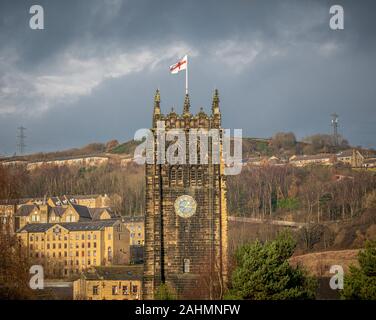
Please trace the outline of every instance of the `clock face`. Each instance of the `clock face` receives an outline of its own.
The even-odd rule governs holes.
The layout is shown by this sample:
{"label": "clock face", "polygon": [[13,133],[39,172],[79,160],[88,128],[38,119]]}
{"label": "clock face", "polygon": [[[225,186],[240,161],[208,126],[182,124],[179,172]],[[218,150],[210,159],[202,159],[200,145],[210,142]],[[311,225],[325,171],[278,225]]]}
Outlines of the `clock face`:
{"label": "clock face", "polygon": [[184,218],[188,218],[194,215],[196,211],[197,204],[193,197],[192,197],[188,195],[184,195],[179,197],[175,200],[174,208],[175,206],[175,211],[180,217]]}

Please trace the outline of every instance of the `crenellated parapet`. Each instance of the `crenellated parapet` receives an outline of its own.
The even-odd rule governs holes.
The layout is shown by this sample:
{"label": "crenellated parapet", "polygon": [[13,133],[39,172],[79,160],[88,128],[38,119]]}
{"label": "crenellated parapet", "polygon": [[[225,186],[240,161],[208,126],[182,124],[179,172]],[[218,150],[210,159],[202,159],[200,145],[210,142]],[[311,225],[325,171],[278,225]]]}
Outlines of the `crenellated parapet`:
{"label": "crenellated parapet", "polygon": [[165,123],[166,129],[173,129],[180,128],[184,129],[197,128],[204,128],[208,129],[215,128],[220,128],[221,124],[221,114],[219,106],[219,94],[217,88],[215,91],[213,96],[212,105],[212,110],[211,114],[206,114],[202,106],[199,112],[195,115],[190,112],[190,108],[191,110],[189,95],[186,93],[183,106],[183,114],[177,114],[173,107],[170,112],[165,115],[161,113],[161,104],[160,91],[157,89],[154,100],[153,127],[155,129],[158,121],[164,121]]}

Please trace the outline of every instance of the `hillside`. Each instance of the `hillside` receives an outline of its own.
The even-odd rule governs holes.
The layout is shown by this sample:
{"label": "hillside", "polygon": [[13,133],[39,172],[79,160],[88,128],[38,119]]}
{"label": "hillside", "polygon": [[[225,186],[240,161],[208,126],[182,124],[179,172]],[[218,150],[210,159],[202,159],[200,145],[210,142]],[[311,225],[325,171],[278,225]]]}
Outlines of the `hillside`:
{"label": "hillside", "polygon": [[[243,143],[242,147],[243,153],[243,159],[254,157],[266,157],[276,156],[282,159],[287,159],[293,155],[310,155],[322,153],[333,153],[352,148],[346,140],[341,138],[341,144],[334,146],[331,135],[325,134],[316,134],[305,138],[300,141],[297,140],[294,133],[290,132],[278,132],[270,138],[243,137]],[[80,148],[73,148],[65,150],[45,153],[41,152],[27,155],[2,158],[2,160],[19,160],[36,161],[51,160],[66,157],[77,157],[82,156],[107,154],[133,156],[136,147],[142,142],[131,140],[120,143],[116,140],[111,140],[105,143],[101,143],[97,142],[89,144]],[[376,155],[376,151],[371,149],[367,149],[356,147],[365,155]]]}
{"label": "hillside", "polygon": [[67,157],[75,157],[91,155],[96,154],[101,154],[106,152],[106,144],[100,143],[91,143],[87,145],[80,148],[73,148],[65,150],[45,153],[41,152],[30,154],[23,156],[17,156],[4,158],[0,159],[1,160],[5,160],[9,161],[14,160],[39,161],[52,160]]}
{"label": "hillside", "polygon": [[319,277],[329,277],[333,275],[329,272],[331,266],[335,265],[339,265],[343,267],[345,273],[347,273],[349,269],[350,265],[358,266],[358,262],[357,258],[359,249],[348,249],[350,250],[345,250],[327,251],[311,253],[306,254],[302,255],[293,256],[290,260],[290,264],[295,266],[298,265],[302,266],[312,275]]}
{"label": "hillside", "polygon": [[358,266],[357,257],[359,250],[350,250],[328,251],[313,253],[297,256],[293,256],[290,260],[290,264],[294,266],[298,265],[304,268],[309,274],[317,279],[318,283],[316,291],[316,300],[336,300],[340,299],[340,294],[339,290],[333,290],[330,286],[330,281],[334,274],[330,274],[330,268],[335,265],[340,266],[343,268],[345,275],[347,274],[351,265]]}
{"label": "hillside", "polygon": [[[12,160],[41,161],[50,160],[67,157],[76,157],[92,155],[98,155],[106,153],[116,155],[128,155],[133,156],[136,147],[141,143],[140,141],[130,140],[120,144],[116,140],[112,140],[106,143],[99,143],[97,142],[89,144],[80,148],[73,148],[65,150],[45,153],[41,152],[22,156],[9,157],[0,159],[9,161]],[[270,139],[254,138],[243,138],[243,153],[244,157],[248,157],[252,154],[263,155],[272,155],[274,151],[270,147]]]}
{"label": "hillside", "polygon": [[[320,223],[312,223],[298,229],[290,229],[293,233],[297,241],[297,247],[294,253],[298,256],[304,256],[308,253],[327,252],[332,251],[355,250],[354,252],[363,247],[366,240],[376,240],[376,208],[365,210],[358,216],[350,220],[342,221],[327,221]],[[252,242],[256,240],[265,241],[273,240],[279,232],[286,228],[279,225],[273,225],[266,220],[264,223],[254,223],[229,221],[229,243],[230,251],[234,252],[237,247],[243,243]]]}
{"label": "hillside", "polygon": [[109,153],[116,154],[122,154],[133,155],[136,147],[142,142],[131,140],[126,142],[125,142],[113,148],[109,151]]}

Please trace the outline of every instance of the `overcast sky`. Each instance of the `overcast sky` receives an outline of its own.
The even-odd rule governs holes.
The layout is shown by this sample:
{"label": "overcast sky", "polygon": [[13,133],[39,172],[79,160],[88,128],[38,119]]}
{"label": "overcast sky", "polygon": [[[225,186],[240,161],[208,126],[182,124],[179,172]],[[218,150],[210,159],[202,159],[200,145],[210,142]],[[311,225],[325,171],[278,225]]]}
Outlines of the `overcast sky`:
{"label": "overcast sky", "polygon": [[[330,113],[337,112],[340,116],[340,133],[354,145],[376,148],[376,18],[376,1],[262,0],[258,1],[244,0],[219,1],[113,0],[62,1],[58,0],[0,0],[0,154],[13,154],[16,150],[17,126],[26,126],[27,152],[49,151],[81,146],[91,142],[105,142],[111,139],[122,141],[132,138],[136,129],[150,127],[154,92],[160,87],[163,112],[168,112],[173,105],[177,111],[181,111],[184,98],[184,72],[174,75],[169,74],[168,67],[185,54],[189,55],[189,79],[192,110],[197,113],[200,106],[209,111],[213,89],[219,88],[224,124],[225,128],[242,128],[245,136],[268,137],[279,131],[293,131],[299,139],[312,133],[330,133]],[[345,12],[345,29],[334,31],[329,28],[329,7],[334,4],[341,4]],[[45,30],[31,30],[29,26],[29,9],[35,3],[44,7]]]}

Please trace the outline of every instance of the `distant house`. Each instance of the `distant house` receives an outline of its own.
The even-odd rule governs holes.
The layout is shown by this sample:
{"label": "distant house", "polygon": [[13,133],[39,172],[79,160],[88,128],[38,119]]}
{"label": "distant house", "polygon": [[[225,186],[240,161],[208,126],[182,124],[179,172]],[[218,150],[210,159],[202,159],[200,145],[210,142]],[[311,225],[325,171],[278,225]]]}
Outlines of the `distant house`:
{"label": "distant house", "polygon": [[257,166],[276,165],[281,165],[285,164],[281,159],[276,156],[266,157],[268,156],[262,156],[264,157],[258,156],[260,157],[251,157],[245,160],[245,163],[250,166]]}
{"label": "distant house", "polygon": [[62,277],[66,277],[77,275],[82,271],[93,266],[109,265],[116,264],[129,264],[129,232],[120,220],[115,219],[97,221],[75,222],[41,223],[33,223],[27,224],[22,228],[17,231],[17,235],[22,242],[26,246],[28,256],[37,264],[43,265],[47,275]]}
{"label": "distant house", "polygon": [[295,155],[291,157],[290,156],[289,163],[292,165],[299,167],[301,167],[309,165],[332,165],[336,160],[336,158],[334,154],[318,154],[316,155]]}
{"label": "distant house", "polygon": [[338,162],[342,162],[343,163],[348,164],[352,167],[362,167],[364,162],[365,158],[358,150],[354,149],[350,149],[341,152],[336,155],[337,159]]}
{"label": "distant house", "polygon": [[52,207],[59,206],[67,205],[69,203],[76,204],[93,208],[112,207],[116,203],[121,202],[121,197],[116,194],[109,195],[105,194],[104,195],[98,194],[93,194],[91,195],[72,195],[54,196],[46,198],[33,198],[21,199],[13,200],[20,204],[32,204],[34,203],[40,205],[46,202]]}
{"label": "distant house", "polygon": [[144,216],[134,216],[130,217],[123,217],[123,221],[125,225],[130,232],[130,245],[144,245]]}
{"label": "distant house", "polygon": [[5,228],[9,227],[9,230],[12,231],[14,230],[14,214],[17,208],[16,204],[11,201],[3,201],[1,202],[0,203],[0,226],[1,228]]}
{"label": "distant house", "polygon": [[120,196],[115,194],[110,196],[106,194],[102,195],[98,194],[93,194],[95,195],[68,195],[64,197],[68,199],[73,203],[77,203],[77,204],[86,206],[92,208],[97,208],[108,207],[112,206],[114,202],[119,201],[121,201]]}
{"label": "distant house", "polygon": [[1,161],[0,164],[1,166],[6,167],[16,167],[25,166],[27,165],[27,161],[23,160],[8,160],[4,161]]}
{"label": "distant house", "polygon": [[376,158],[366,158],[363,162],[363,167],[366,168],[376,168]]}
{"label": "distant house", "polygon": [[29,200],[24,204],[18,206],[14,216],[15,231],[30,223],[50,223],[73,222],[95,221],[99,220],[120,219],[120,216],[108,207],[90,207],[78,204],[72,201],[65,196],[61,197],[51,197],[47,199],[40,200],[34,199]]}
{"label": "distant house", "polygon": [[130,157],[125,157],[121,159],[120,162],[120,166],[122,167],[126,167],[131,163],[135,160],[134,159]]}
{"label": "distant house", "polygon": [[65,157],[52,160],[41,161],[31,162],[27,164],[27,170],[34,170],[41,167],[46,166],[58,166],[56,167],[64,166],[87,167],[95,167],[103,165],[109,163],[109,157],[105,156],[97,155],[90,155],[92,156]]}
{"label": "distant house", "polygon": [[251,166],[260,166],[264,163],[266,162],[267,157],[263,157],[260,156],[256,157],[251,157],[245,160],[244,163]]}
{"label": "distant house", "polygon": [[48,276],[68,277],[79,273],[89,267],[94,266],[117,264],[130,264],[130,233],[118,214],[108,207],[89,207],[77,204],[73,196],[63,196],[38,199],[22,199],[23,204],[16,205],[16,211],[14,215],[14,226],[17,236],[21,239],[27,250],[29,256],[35,263],[43,265]]}
{"label": "distant house", "polygon": [[107,207],[102,207],[104,208],[88,208],[91,215],[91,219],[94,220],[104,220],[109,219],[120,218],[120,216],[114,212],[111,208]]}
{"label": "distant house", "polygon": [[274,166],[282,165],[286,164],[285,161],[284,161],[280,158],[276,156],[270,156],[272,157],[268,158],[267,163],[270,165],[276,165]]}
{"label": "distant house", "polygon": [[37,205],[39,204],[28,204],[20,206],[17,210],[15,214],[15,226],[16,230],[22,228],[26,225],[30,223],[46,223],[67,222],[71,222],[86,221],[90,220],[91,215],[87,208],[76,205],[71,204],[68,206],[62,207],[51,207],[47,204]]}
{"label": "distant house", "polygon": [[80,279],[73,282],[73,290],[74,300],[140,300],[142,295],[142,280],[143,266],[115,266],[111,267],[97,267],[89,269],[81,274]]}

